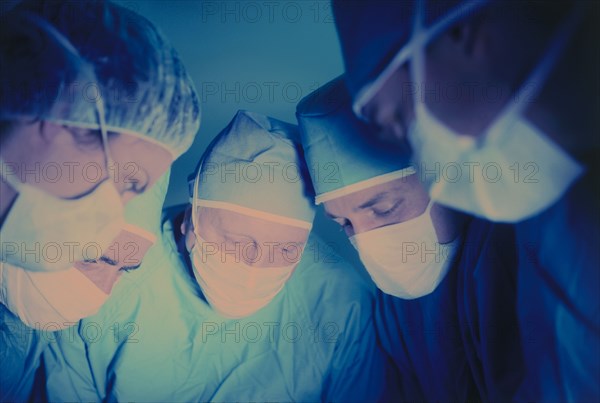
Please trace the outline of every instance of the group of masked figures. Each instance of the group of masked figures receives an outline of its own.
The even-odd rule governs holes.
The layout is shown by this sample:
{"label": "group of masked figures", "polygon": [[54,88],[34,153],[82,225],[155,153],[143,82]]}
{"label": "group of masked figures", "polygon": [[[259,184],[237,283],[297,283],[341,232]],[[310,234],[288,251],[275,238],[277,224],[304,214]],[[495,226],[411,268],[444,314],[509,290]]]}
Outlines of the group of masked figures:
{"label": "group of masked figures", "polygon": [[[65,2],[24,0],[2,11],[0,29],[0,401],[86,401],[184,402],[193,401],[588,402],[600,400],[600,184],[598,180],[600,60],[597,40],[600,5],[586,1],[560,2],[334,0],[332,6],[345,71],[297,103],[295,122],[286,122],[252,111],[240,110],[217,136],[201,131],[199,94],[173,46],[150,21],[130,9],[108,1]],[[197,134],[214,137],[188,178],[188,203],[164,209],[172,162],[188,151]],[[346,235],[339,244],[312,227],[315,220],[333,220]],[[356,250],[356,263],[345,260]]]}

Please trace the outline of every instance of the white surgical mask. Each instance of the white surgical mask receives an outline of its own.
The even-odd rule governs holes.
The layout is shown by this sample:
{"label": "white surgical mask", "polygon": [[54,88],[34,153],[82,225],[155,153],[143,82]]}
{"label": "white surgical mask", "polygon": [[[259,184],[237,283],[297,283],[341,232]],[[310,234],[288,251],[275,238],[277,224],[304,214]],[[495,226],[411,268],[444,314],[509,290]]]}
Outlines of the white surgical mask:
{"label": "white surgical mask", "polygon": [[1,251],[0,260],[31,271],[48,272],[68,269],[77,261],[86,260],[88,254],[96,255],[99,250],[104,252],[123,227],[124,221],[124,207],[119,194],[116,188],[112,172],[108,168],[112,160],[110,154],[104,121],[102,104],[99,100],[98,110],[107,169],[110,174],[110,179],[103,182],[90,194],[78,199],[65,199],[59,198],[19,180],[6,172],[7,165],[0,159],[0,176],[19,193],[0,229]]}
{"label": "white surgical mask", "polygon": [[[283,288],[295,269],[297,262],[291,265],[283,267],[256,267],[245,264],[241,258],[237,261],[227,262],[221,255],[219,247],[216,254],[212,249],[209,254],[203,245],[210,244],[198,234],[199,228],[197,216],[200,201],[195,197],[198,193],[200,167],[194,182],[192,194],[192,211],[191,218],[194,231],[195,242],[190,253],[190,259],[194,269],[194,273],[204,295],[212,308],[222,316],[233,319],[246,317],[251,315],[269,304]],[[206,204],[206,200],[202,201]]]}
{"label": "white surgical mask", "polygon": [[[294,271],[295,265],[284,267],[255,267],[247,265],[241,260],[237,262],[224,262],[220,253],[203,253],[203,246],[207,242],[196,234],[196,242],[192,249],[190,257],[195,270],[195,275],[207,300],[215,311],[228,318],[242,318],[252,314],[269,304],[282,289]],[[229,260],[234,260],[231,255]]]}
{"label": "white surgical mask", "polygon": [[404,222],[379,228],[354,235],[348,239],[359,253],[360,258],[376,285],[385,293],[404,299],[412,299],[424,296],[434,291],[445,276],[451,265],[455,253],[459,244],[459,238],[448,244],[439,244],[430,213],[432,202],[430,202],[424,213],[419,216]]}
{"label": "white surgical mask", "polygon": [[[443,123],[432,114],[417,91],[414,98],[416,121],[410,128],[408,137],[417,158],[417,163],[432,199],[455,209],[501,222],[517,222],[541,212],[556,202],[573,182],[583,173],[583,166],[550,140],[548,136],[521,115],[529,102],[538,93],[561,52],[577,25],[579,13],[575,11],[557,33],[552,45],[545,56],[518,92],[520,97],[511,101],[479,139],[457,133]],[[415,18],[411,74],[415,83],[422,86],[425,82],[425,48],[432,35],[423,26],[423,3],[418,3]]]}
{"label": "white surgical mask", "polygon": [[53,273],[43,272],[32,272],[0,261],[0,301],[26,325],[33,328],[52,331],[62,329],[73,325],[80,320],[96,313],[108,298],[97,286],[76,268],[72,268]]}

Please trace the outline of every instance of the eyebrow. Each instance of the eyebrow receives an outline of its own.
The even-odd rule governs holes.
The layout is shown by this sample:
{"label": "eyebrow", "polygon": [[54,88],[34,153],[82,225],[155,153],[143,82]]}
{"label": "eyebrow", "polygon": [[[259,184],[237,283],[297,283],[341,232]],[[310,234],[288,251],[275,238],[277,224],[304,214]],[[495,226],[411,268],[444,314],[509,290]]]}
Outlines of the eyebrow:
{"label": "eyebrow", "polygon": [[[106,256],[102,256],[98,259],[112,266],[116,266],[118,262]],[[140,264],[127,266],[123,266],[119,268],[119,271],[124,271],[126,272],[138,269],[141,265],[141,262]]]}
{"label": "eyebrow", "polygon": [[389,194],[389,192],[385,191],[374,196],[374,197],[355,208],[353,209],[356,211],[368,208],[373,206],[380,202],[381,200]]}

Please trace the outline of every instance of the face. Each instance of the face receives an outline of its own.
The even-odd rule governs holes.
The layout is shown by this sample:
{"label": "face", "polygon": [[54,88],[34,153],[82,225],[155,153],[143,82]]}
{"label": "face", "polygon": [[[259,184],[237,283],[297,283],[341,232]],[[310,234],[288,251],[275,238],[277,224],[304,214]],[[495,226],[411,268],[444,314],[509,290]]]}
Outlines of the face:
{"label": "face", "polygon": [[[213,243],[224,262],[242,262],[253,267],[281,267],[288,266],[298,263],[309,234],[308,230],[269,221],[226,210],[216,208],[200,207],[197,212],[198,234],[207,242]],[[188,224],[182,230],[186,236],[186,246],[190,252],[196,241],[193,227],[188,219]],[[235,251],[229,254],[225,251]]]}
{"label": "face", "polygon": [[124,203],[126,203],[136,196],[143,193],[153,185],[167,170],[173,161],[172,155],[165,148],[135,136],[125,134],[121,134],[109,139],[110,150],[116,166],[115,173],[115,184],[119,192]]}
{"label": "face", "polygon": [[368,231],[381,227],[406,221],[423,213],[429,201],[426,191],[418,179],[418,175],[414,174],[409,176],[381,184],[328,201],[324,203],[326,213],[335,221],[342,226],[348,236]]}
{"label": "face", "polygon": [[109,294],[117,281],[123,273],[138,269],[142,262],[144,256],[154,242],[130,231],[123,230],[108,248],[97,258],[75,263],[75,267],[85,275],[101,289],[104,293]]}
{"label": "face", "polygon": [[[340,224],[348,236],[407,221],[424,213],[429,202],[428,196],[417,174],[409,176],[364,189],[324,203],[326,213],[335,221]],[[440,243],[446,243],[455,239],[458,234],[459,226],[459,215],[435,203],[431,209],[431,216],[438,239]]]}
{"label": "face", "polygon": [[45,121],[17,125],[4,145],[6,152],[1,155],[5,162],[15,170],[13,174],[18,175],[28,183],[55,196],[68,199],[84,197],[92,192],[106,180],[112,180],[124,204],[150,187],[168,168],[172,162],[172,156],[165,148],[138,137],[128,134],[109,133],[108,138],[110,154],[114,162],[107,166],[106,157],[99,133]]}
{"label": "face", "polygon": [[393,74],[382,88],[363,108],[362,113],[367,120],[375,124],[381,130],[375,131],[380,141],[390,142],[405,142],[407,136],[410,123],[414,118],[413,99],[413,95],[414,87],[411,80],[408,68],[405,66],[400,68]]}
{"label": "face", "polygon": [[[481,135],[489,124],[513,96],[517,62],[514,55],[507,51],[506,38],[501,36],[502,30],[493,31],[486,20],[476,24],[467,22],[459,24],[433,40],[424,51],[425,70],[422,74],[424,82],[414,82],[410,69],[414,68],[409,61],[398,68],[364,107],[362,113],[366,119],[379,126],[383,137],[394,138],[405,141],[411,122],[415,117],[414,106],[415,97],[426,104],[428,110],[446,126],[460,134],[476,136]],[[515,62],[506,64],[507,59]]]}

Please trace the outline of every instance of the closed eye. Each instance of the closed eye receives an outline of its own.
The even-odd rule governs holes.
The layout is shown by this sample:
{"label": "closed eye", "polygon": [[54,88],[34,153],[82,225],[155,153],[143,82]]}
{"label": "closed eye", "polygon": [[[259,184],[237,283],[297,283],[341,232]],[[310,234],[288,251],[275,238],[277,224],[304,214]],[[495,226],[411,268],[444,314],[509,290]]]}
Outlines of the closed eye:
{"label": "closed eye", "polygon": [[395,203],[390,207],[377,208],[377,207],[372,208],[372,212],[376,215],[380,217],[384,217],[389,215],[395,212],[402,203],[401,201]]}
{"label": "closed eye", "polygon": [[113,266],[116,266],[118,262],[106,256],[102,256],[98,259],[101,261]]}
{"label": "closed eye", "polygon": [[137,264],[139,265],[125,266],[121,267],[119,270],[119,271],[128,272],[139,269],[141,265],[142,264]]}

